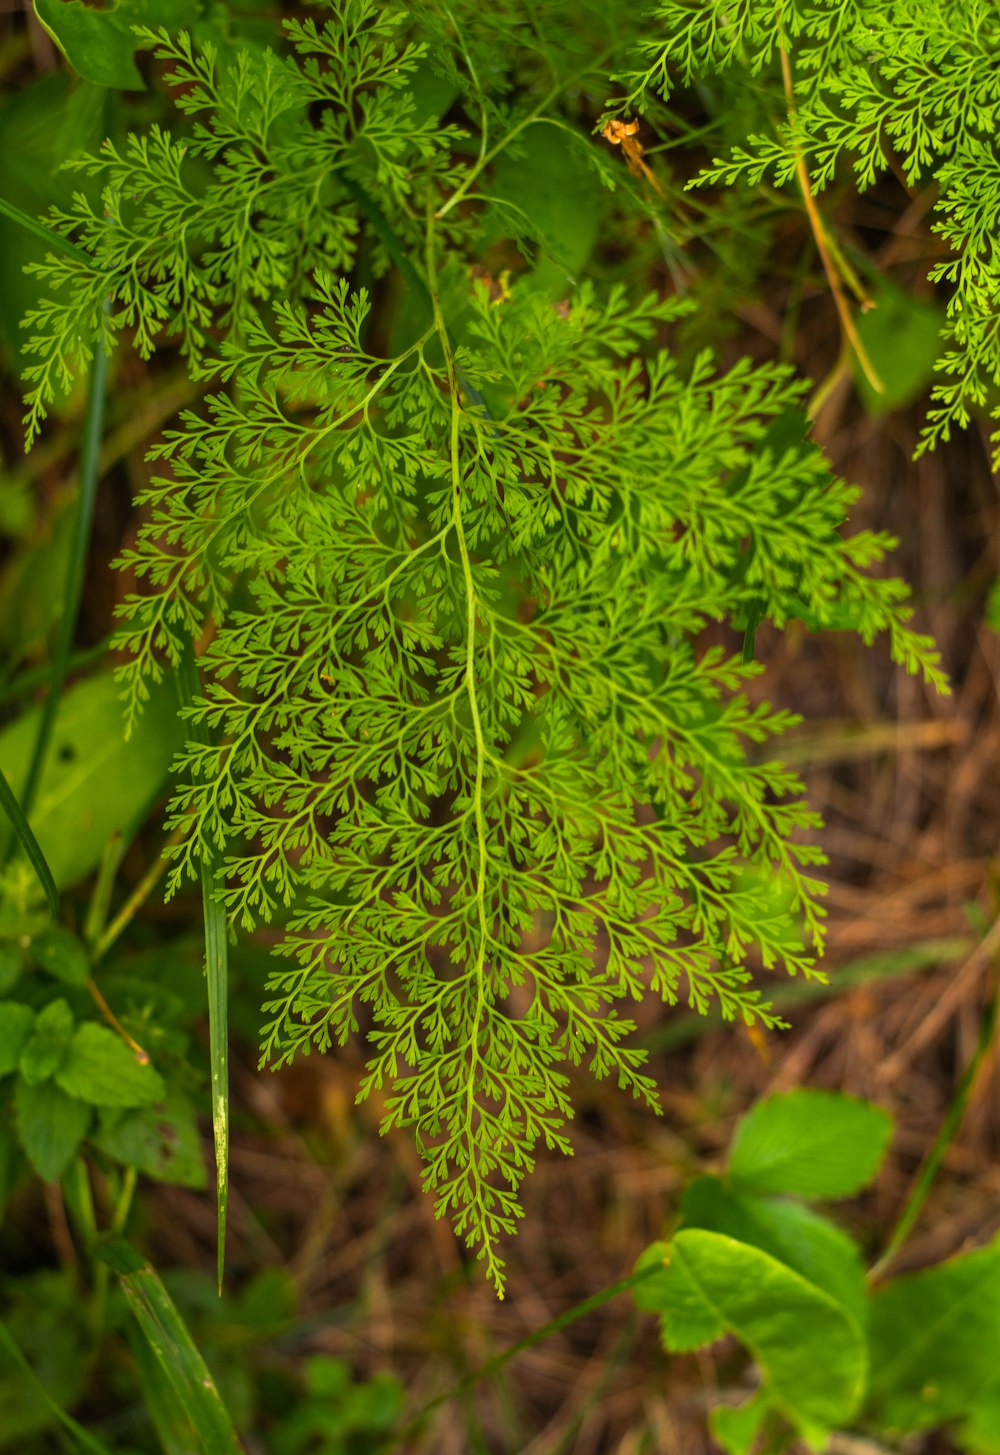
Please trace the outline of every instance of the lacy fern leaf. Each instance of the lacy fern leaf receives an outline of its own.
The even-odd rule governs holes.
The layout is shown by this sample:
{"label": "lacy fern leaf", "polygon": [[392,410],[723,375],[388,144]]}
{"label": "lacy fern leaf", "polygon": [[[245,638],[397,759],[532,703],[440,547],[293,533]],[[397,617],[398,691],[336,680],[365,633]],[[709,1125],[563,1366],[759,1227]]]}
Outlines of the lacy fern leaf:
{"label": "lacy fern leaf", "polygon": [[[108,205],[58,219],[95,262],[47,265],[60,297],[35,318],[44,359],[68,359],[73,321],[110,298],[111,329],[128,328],[141,349],[174,332],[213,391],[156,445],[140,537],[121,562],[142,586],[123,608],[124,690],[135,712],[154,677],[197,639],[205,690],[186,714],[197,727],[178,764],[171,892],[216,854],[226,865],[222,898],[232,926],[282,925],[265,1011],[263,1061],[274,1065],[363,1036],[370,1057],[360,1095],[380,1093],[387,1127],[415,1137],[428,1189],[502,1291],[502,1242],[521,1216],[517,1192],[541,1147],[568,1153],[572,1068],[584,1066],[654,1108],[658,1104],[627,1008],[646,994],[766,1027],[781,1024],[752,983],[752,968],[813,976],[823,936],[821,853],[800,783],[766,749],[794,719],[744,695],[755,663],[700,639],[713,622],[742,631],[751,619],[888,634],[896,660],[941,682],[931,643],[909,630],[904,587],[866,574],[892,543],[880,535],[841,536],[855,492],[832,474],[805,430],[801,385],[784,366],[740,364],[721,374],[707,354],[681,373],[665,342],[682,301],[585,283],[554,302],[527,274],[496,301],[474,274],[479,178],[492,154],[484,131],[471,155],[458,127],[416,124],[417,102],[407,90],[422,42],[397,37],[401,14],[358,0],[335,0],[327,26],[290,25],[294,56],[238,59],[231,73],[185,40],[158,39],[196,130],[182,143],[159,131],[86,164],[106,176]],[[372,345],[371,296],[348,272],[370,243],[377,267],[400,258],[411,297],[385,348]],[[479,124],[504,116],[501,150],[532,120],[514,68]],[[437,68],[447,76],[471,61],[459,35]],[[36,409],[49,399],[50,375],[36,375]]]}

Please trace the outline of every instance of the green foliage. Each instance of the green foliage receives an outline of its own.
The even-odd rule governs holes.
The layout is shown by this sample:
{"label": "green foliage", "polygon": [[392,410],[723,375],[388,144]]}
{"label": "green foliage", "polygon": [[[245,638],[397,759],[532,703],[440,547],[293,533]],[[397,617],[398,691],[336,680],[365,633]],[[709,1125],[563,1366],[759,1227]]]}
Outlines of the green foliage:
{"label": "green foliage", "polygon": [[4,947],[10,966],[4,999],[0,1000],[0,1097],[17,1146],[37,1174],[49,1182],[63,1177],[86,1138],[104,1157],[162,1179],[200,1187],[205,1182],[193,1108],[176,1061],[170,1083],[110,1028],[94,1018],[94,1007],[85,990],[91,975],[90,957],[81,941],[65,930],[48,925],[36,930],[37,921],[29,915],[7,920]]}
{"label": "green foliage", "polygon": [[885,1152],[891,1132],[891,1119],[878,1106],[819,1090],[801,1089],[760,1102],[740,1121],[733,1141],[728,1170],[732,1184],[739,1192],[829,1199],[850,1196],[871,1181]]}
{"label": "green foliage", "polygon": [[[698,176],[697,183],[752,187],[768,178],[781,187],[793,180],[800,157],[806,162],[812,186],[821,191],[850,165],[858,189],[868,188],[891,166],[897,166],[908,187],[935,186],[934,227],[950,254],[932,267],[929,278],[949,291],[939,368],[944,378],[933,387],[923,447],[948,439],[953,425],[966,426],[971,412],[985,406],[999,420],[1000,344],[994,319],[1000,275],[994,240],[1000,227],[1000,166],[995,147],[1000,115],[993,65],[1000,38],[1000,17],[992,0],[822,0],[742,0],[659,0],[652,8],[648,32],[636,50],[639,66],[618,76],[625,93],[614,105],[620,112],[646,108],[656,92],[667,99],[676,87],[722,74],[752,76],[769,103],[757,114],[758,131],[745,134]],[[779,70],[780,54],[790,57],[795,104],[789,109]]]}
{"label": "green foliage", "polygon": [[76,73],[85,80],[101,86],[125,90],[143,89],[143,82],[132,60],[138,45],[135,29],[144,25],[163,26],[172,29],[191,24],[198,19],[200,7],[196,0],[119,0],[99,10],[83,4],[81,0],[33,0],[35,11],[43,26],[66,56]]}
{"label": "green foliage", "polygon": [[767,1408],[779,1408],[808,1437],[820,1438],[828,1430],[850,1421],[863,1394],[867,1358],[862,1329],[843,1306],[786,1264],[753,1245],[701,1229],[681,1229],[668,1245],[654,1245],[654,1251],[668,1263],[662,1277],[646,1283],[642,1307],[660,1309],[663,1338],[667,1350],[684,1351],[700,1347],[731,1330],[752,1353],[767,1383]]}
{"label": "green foliage", "polygon": [[[726,1177],[702,1176],[687,1187],[681,1203],[681,1227],[669,1242],[651,1245],[638,1264],[660,1268],[634,1290],[639,1307],[659,1314],[667,1350],[699,1348],[731,1330],[753,1355],[764,1379],[758,1393],[738,1408],[720,1406],[711,1413],[713,1431],[729,1455],[747,1455],[766,1431],[767,1449],[782,1450],[798,1436],[819,1451],[833,1428],[886,1431],[895,1438],[964,1417],[970,1430],[989,1431],[995,1391],[1000,1245],[997,1241],[920,1273],[898,1276],[872,1291],[863,1274],[859,1248],[835,1223],[785,1195],[843,1196],[871,1182],[884,1152],[891,1121],[880,1109],[844,1096],[802,1090],[760,1101],[736,1130]],[[822,1193],[809,1161],[798,1171],[795,1156],[820,1142],[828,1169]],[[788,1158],[775,1160],[778,1145],[788,1148]]]}
{"label": "green foliage", "polygon": [[[104,672],[77,683],[61,697],[52,742],[30,823],[58,888],[65,888],[96,868],[111,836],[133,833],[166,783],[171,759],[181,741],[177,720],[177,697],[170,684],[157,691],[136,731],[127,740],[111,672]],[[26,712],[0,732],[0,757],[16,791],[21,789],[30,761],[40,714],[38,709]],[[9,865],[9,891],[16,900],[26,893],[18,865]],[[7,838],[7,823],[0,817],[0,844]]]}
{"label": "green foliage", "polygon": [[984,1248],[956,1257],[925,1271],[895,1279],[874,1295],[871,1312],[871,1372],[869,1401],[873,1422],[885,1429],[910,1430],[940,1425],[975,1410],[980,1396],[996,1383],[995,1351],[1000,1341],[1000,1243],[995,1241]]}
{"label": "green foliage", "polygon": [[196,1434],[199,1449],[206,1455],[240,1455],[242,1447],[210,1372],[184,1321],[155,1269],[126,1241],[117,1239],[98,1246],[97,1253],[117,1274],[128,1305],[172,1393],[174,1400],[190,1421]]}
{"label": "green foliage", "polygon": [[[288,53],[196,47],[188,36],[146,32],[187,123],[178,138],[156,125],[73,165],[103,185],[100,204],[81,194],[51,221],[90,261],[53,254],[35,270],[51,294],[31,316],[29,435],[73,371],[124,329],[142,356],[176,337],[194,375],[215,389],[154,447],[140,538],[120,561],[144,588],[128,598],[119,643],[132,657],[120,674],[132,721],[162,675],[200,638],[203,691],[185,711],[192,737],[178,760],[170,891],[223,863],[218,899],[234,927],[283,922],[265,1013],[263,1055],[273,1066],[365,1031],[371,1056],[361,1091],[385,1096],[385,1127],[410,1130],[425,1162],[424,1184],[502,1289],[501,1238],[516,1228],[519,1186],[541,1146],[569,1152],[570,1069],[583,1064],[655,1108],[656,1094],[622,1006],[646,993],[750,1023],[780,1024],[751,982],[752,967],[808,977],[822,946],[821,854],[798,779],[767,753],[791,716],[748,699],[754,623],[887,633],[894,660],[943,686],[930,641],[910,631],[904,586],[871,573],[893,543],[883,534],[840,535],[856,492],[834,476],[806,432],[802,387],[782,365],[741,363],[721,374],[706,352],[682,373],[667,342],[685,303],[645,291],[632,277],[571,281],[563,215],[532,203],[523,167],[553,165],[553,140],[612,180],[579,112],[580,57],[636,38],[601,35],[602,18],[552,5],[534,33],[509,14],[407,12],[368,0],[332,0],[323,23],[287,21]],[[530,238],[545,262],[492,292],[484,268]],[[371,289],[394,263],[410,296],[377,330]],[[733,630],[732,649],[698,643],[712,622]]]}

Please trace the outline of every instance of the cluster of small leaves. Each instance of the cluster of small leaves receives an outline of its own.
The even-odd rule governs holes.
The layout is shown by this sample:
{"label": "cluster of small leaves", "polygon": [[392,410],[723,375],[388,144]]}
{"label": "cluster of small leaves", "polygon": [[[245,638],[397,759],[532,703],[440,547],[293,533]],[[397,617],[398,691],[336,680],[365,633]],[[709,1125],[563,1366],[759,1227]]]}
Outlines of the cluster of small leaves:
{"label": "cluster of small leaves", "polygon": [[[782,186],[792,181],[800,158],[805,159],[813,188],[822,189],[834,179],[842,163],[851,163],[858,188],[867,188],[897,160],[908,188],[935,186],[933,230],[945,241],[949,256],[932,267],[930,280],[949,285],[948,316],[938,368],[945,377],[934,386],[922,448],[947,439],[953,426],[966,426],[971,410],[988,404],[1000,419],[995,392],[1000,382],[1000,263],[994,241],[1000,231],[1000,159],[995,142],[1000,125],[1000,90],[995,63],[1000,41],[1000,13],[990,0],[746,0],[657,0],[639,51],[643,68],[621,75],[627,93],[614,105],[623,110],[643,109],[654,90],[667,97],[676,85],[739,68],[762,80],[772,77],[774,128],[749,137],[701,173],[695,183],[751,187],[767,178]],[[794,80],[794,109],[790,116],[777,63],[782,50],[791,58]]]}
{"label": "cluster of small leaves", "polygon": [[113,1030],[93,1017],[93,1006],[85,993],[92,973],[87,951],[78,937],[55,925],[0,942],[0,1101],[6,1113],[1,1141],[8,1173],[3,1195],[9,1190],[12,1161],[7,1133],[35,1172],[47,1181],[59,1180],[86,1138],[100,1154],[166,1180],[202,1185],[204,1178],[192,1106],[182,1091],[167,1085],[144,1052],[140,1057]]}
{"label": "cluster of small leaves", "polygon": [[[491,155],[483,133],[475,162],[451,151],[446,130],[434,129],[439,158],[405,180],[372,164],[362,217],[405,264],[412,312],[380,354],[370,345],[370,296],[343,275],[349,241],[308,252],[274,234],[263,199],[284,174],[273,162],[280,134],[306,146],[296,106],[318,72],[272,57],[260,74],[282,78],[267,105],[180,42],[187,110],[211,117],[190,143],[211,180],[176,214],[176,147],[159,133],[130,143],[130,207],[65,221],[95,258],[94,276],[145,347],[162,327],[178,327],[199,365],[202,294],[213,312],[216,390],[151,452],[162,469],[141,498],[147,520],[123,564],[143,586],[125,605],[123,684],[134,711],[162,667],[200,638],[204,692],[187,714],[196,730],[179,763],[171,889],[216,856],[225,868],[221,898],[234,925],[282,922],[263,1049],[272,1064],[364,1034],[371,1054],[361,1093],[382,1092],[386,1126],[409,1129],[425,1162],[425,1184],[502,1288],[501,1241],[519,1218],[518,1189],[541,1145],[569,1152],[570,1068],[583,1064],[655,1107],[656,1094],[623,1007],[647,993],[751,1023],[779,1023],[750,981],[752,967],[809,976],[822,943],[821,849],[802,837],[817,826],[794,775],[767,757],[765,744],[793,719],[747,699],[742,687],[757,670],[748,653],[698,645],[704,627],[769,620],[888,633],[895,660],[940,682],[930,642],[910,631],[903,586],[867,574],[892,543],[882,535],[840,536],[855,492],[833,476],[805,432],[801,386],[783,366],[741,364],[721,376],[706,354],[683,376],[663,342],[681,303],[582,286],[555,304],[526,278],[495,301],[456,248],[454,218]],[[213,275],[225,221],[239,214],[249,230],[230,252],[232,287]],[[347,177],[357,149],[349,134],[325,139],[329,175]],[[397,81],[374,73],[354,99],[370,116]],[[328,73],[353,75],[346,28],[324,51]],[[532,114],[505,100],[508,138]],[[374,10],[336,0],[336,25]],[[74,295],[52,312],[59,328],[78,306]],[[266,145],[272,165],[258,174],[249,161]],[[294,27],[310,54],[322,33]],[[404,255],[419,226],[422,256]]]}

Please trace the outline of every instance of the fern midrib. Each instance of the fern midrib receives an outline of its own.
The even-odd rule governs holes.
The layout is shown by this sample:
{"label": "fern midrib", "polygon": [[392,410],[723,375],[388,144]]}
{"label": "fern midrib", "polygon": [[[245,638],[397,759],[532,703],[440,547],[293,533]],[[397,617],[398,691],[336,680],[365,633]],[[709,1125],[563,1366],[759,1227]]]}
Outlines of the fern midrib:
{"label": "fern midrib", "polygon": [[[449,445],[452,492],[452,521],[459,553],[466,600],[466,659],[464,679],[475,743],[473,805],[477,850],[475,897],[479,929],[479,940],[472,972],[475,984],[475,1001],[468,1038],[469,1070],[466,1100],[464,1134],[470,1150],[470,1170],[474,1163],[471,1154],[474,1143],[475,1090],[480,1056],[479,1041],[486,1010],[485,960],[489,933],[485,905],[488,855],[483,790],[488,751],[484,734],[475,681],[475,654],[477,598],[461,508],[461,482],[459,442],[462,411],[460,384],[443,315],[437,283],[433,209],[428,205],[426,265],[436,329],[444,355],[448,379],[451,412]],[[483,1237],[488,1250],[490,1240],[484,1228]]]}

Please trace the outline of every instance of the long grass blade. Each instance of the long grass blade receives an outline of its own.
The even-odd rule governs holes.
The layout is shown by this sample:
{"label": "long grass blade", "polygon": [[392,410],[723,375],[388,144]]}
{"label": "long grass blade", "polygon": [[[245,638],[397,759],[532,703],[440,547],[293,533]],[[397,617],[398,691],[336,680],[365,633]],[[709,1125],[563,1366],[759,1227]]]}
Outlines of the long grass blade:
{"label": "long grass blade", "polygon": [[129,1242],[119,1238],[95,1245],[94,1252],[118,1277],[129,1308],[184,1412],[197,1432],[204,1455],[243,1455],[243,1448],[210,1372],[187,1327],[156,1271]]}
{"label": "long grass blade", "polygon": [[[205,937],[210,1047],[212,1115],[217,1182],[217,1282],[221,1294],[224,1269],[228,1191],[229,1109],[228,1076],[228,941],[225,911],[216,896],[218,875],[216,859],[213,855],[202,859],[201,874]],[[188,650],[178,668],[178,679],[183,706],[191,706],[201,690],[200,677],[192,650]],[[197,723],[192,725],[192,731],[199,741],[209,743],[207,727]]]}
{"label": "long grass blade", "polygon": [[0,804],[11,823],[16,838],[20,843],[44,890],[53,918],[58,918],[59,912],[58,892],[50,869],[43,852],[5,775],[0,768]]}
{"label": "long grass blade", "polygon": [[40,239],[48,246],[92,267],[95,262],[92,256],[39,219],[32,216],[4,198],[0,197],[0,213]]}
{"label": "long grass blade", "polygon": [[881,1277],[908,1237],[919,1216],[962,1121],[974,1085],[992,1045],[997,1025],[999,991],[995,988],[982,1020],[976,1048],[960,1080],[929,1153],[915,1181],[905,1206],[889,1238],[883,1253],[869,1271],[869,1278],[876,1279]]}
{"label": "long grass blade", "polygon": [[31,1389],[57,1422],[65,1443],[73,1450],[86,1455],[112,1455],[107,1446],[81,1426],[57,1403],[38,1377],[4,1323],[0,1318],[0,1345],[17,1368],[26,1386]]}
{"label": "long grass blade", "polygon": [[107,355],[98,342],[91,362],[86,413],[81,449],[77,506],[57,637],[49,674],[48,687],[26,780],[21,795],[21,804],[25,814],[30,815],[48,751],[58,707],[60,694],[68,669],[81,599],[98,485],[100,448],[103,430],[107,375]]}

